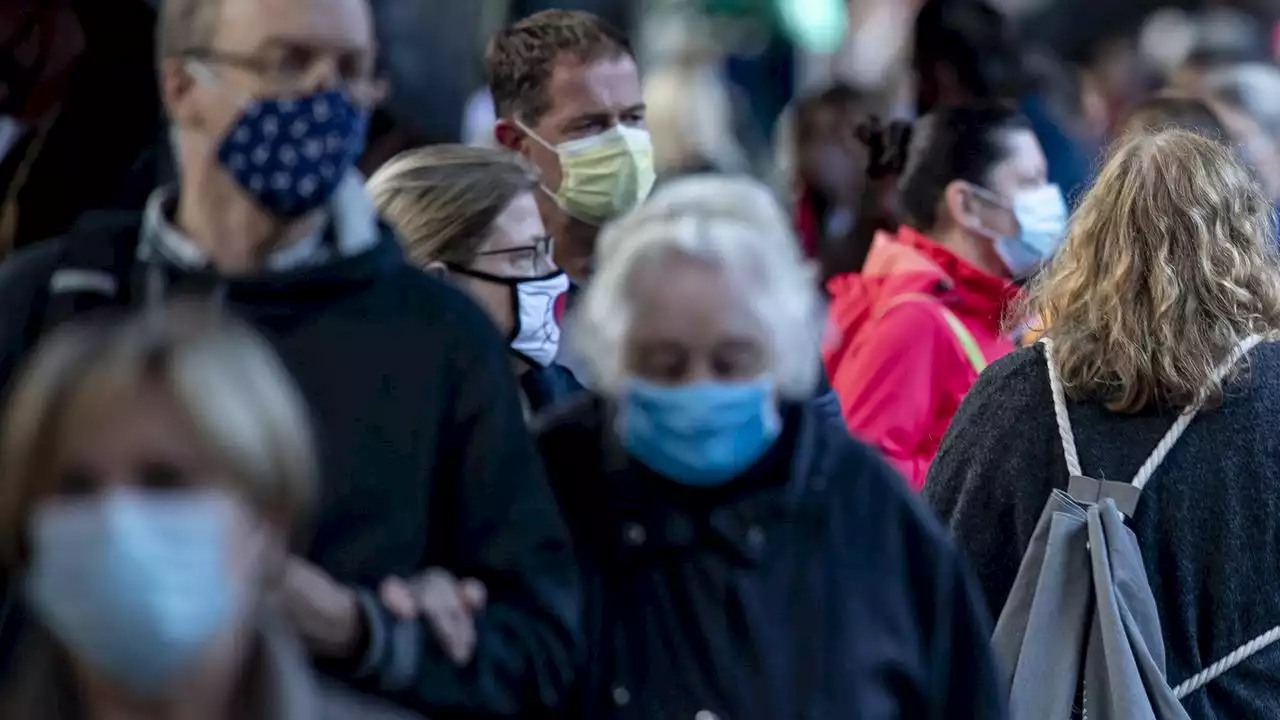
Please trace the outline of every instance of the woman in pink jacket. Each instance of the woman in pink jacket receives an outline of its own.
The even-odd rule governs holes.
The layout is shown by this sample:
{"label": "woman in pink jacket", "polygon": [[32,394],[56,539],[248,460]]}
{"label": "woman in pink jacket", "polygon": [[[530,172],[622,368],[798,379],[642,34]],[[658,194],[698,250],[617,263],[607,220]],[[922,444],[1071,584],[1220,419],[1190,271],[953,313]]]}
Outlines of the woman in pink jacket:
{"label": "woman in pink jacket", "polygon": [[1031,129],[1016,111],[995,104],[944,108],[917,121],[900,184],[900,200],[906,223],[895,236],[879,237],[860,272],[834,277],[828,284],[831,322],[840,335],[825,355],[827,373],[841,402],[843,416],[853,434],[878,447],[918,491],[958,403],[988,363],[1013,350],[1013,341],[1001,331],[1005,310],[1018,291],[1016,282],[1032,273],[1055,251],[1065,228],[1067,209],[1059,187],[1048,183],[1045,157]]}

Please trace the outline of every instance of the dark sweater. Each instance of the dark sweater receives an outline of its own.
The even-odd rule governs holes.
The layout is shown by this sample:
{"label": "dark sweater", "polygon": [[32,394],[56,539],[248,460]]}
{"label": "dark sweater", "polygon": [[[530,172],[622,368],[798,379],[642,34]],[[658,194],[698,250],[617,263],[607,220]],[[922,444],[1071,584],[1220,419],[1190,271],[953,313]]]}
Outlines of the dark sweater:
{"label": "dark sweater", "polygon": [[[1166,647],[1168,680],[1174,686],[1280,622],[1280,564],[1273,555],[1280,542],[1280,344],[1267,342],[1250,353],[1251,369],[1230,385],[1222,406],[1199,414],[1147,486],[1131,524],[1137,536],[1158,609]],[[994,614],[998,615],[1012,586],[1023,553],[1052,488],[1065,489],[1068,475],[1055,422],[1045,358],[1039,346],[1018,351],[991,365],[972,388],[955,417],[931,467],[924,490],[925,498],[949,525],[977,573]],[[1154,409],[1134,415],[1117,415],[1094,403],[1074,403],[1069,410],[1084,473],[1097,478],[1128,482],[1176,418],[1174,411]],[[1193,718],[1280,718],[1280,645],[1274,645],[1182,701]]]}
{"label": "dark sweater", "polygon": [[[456,668],[421,623],[398,623],[366,592],[362,603],[370,629],[366,655],[331,670],[343,679],[439,718],[457,711],[488,716],[521,716],[558,703],[573,668],[580,604],[568,537],[526,429],[504,345],[483,311],[459,291],[407,264],[392,233],[385,231],[372,250],[301,270],[223,282],[227,310],[251,322],[272,344],[296,380],[314,415],[322,473],[318,509],[308,556],[340,582],[369,591],[389,575],[411,577],[429,566],[443,566],[459,576],[477,577],[489,587],[489,604],[478,622],[477,657],[465,668]],[[0,385],[5,385],[38,332],[51,273],[81,244],[110,243],[130,258],[138,242],[138,217],[129,222],[80,226],[73,237],[39,243],[0,266]],[[210,286],[212,278],[162,265],[170,294]],[[145,296],[147,265],[138,260],[125,272],[122,284],[132,289],[119,301],[137,306]]]}

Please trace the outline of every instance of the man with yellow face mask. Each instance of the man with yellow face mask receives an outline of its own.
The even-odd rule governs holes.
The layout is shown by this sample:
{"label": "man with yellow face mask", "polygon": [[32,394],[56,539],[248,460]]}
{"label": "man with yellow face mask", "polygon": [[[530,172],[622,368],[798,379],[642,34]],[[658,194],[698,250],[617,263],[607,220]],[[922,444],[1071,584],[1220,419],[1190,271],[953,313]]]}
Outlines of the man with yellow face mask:
{"label": "man with yellow face mask", "polygon": [[537,199],[544,222],[555,241],[555,261],[578,285],[587,282],[598,229],[609,219],[630,209],[646,198],[655,180],[652,146],[645,122],[645,110],[638,68],[626,36],[607,22],[587,12],[551,10],[534,14],[497,32],[488,45],[485,64],[496,111],[495,139],[502,146],[526,156],[540,171],[543,191]]}

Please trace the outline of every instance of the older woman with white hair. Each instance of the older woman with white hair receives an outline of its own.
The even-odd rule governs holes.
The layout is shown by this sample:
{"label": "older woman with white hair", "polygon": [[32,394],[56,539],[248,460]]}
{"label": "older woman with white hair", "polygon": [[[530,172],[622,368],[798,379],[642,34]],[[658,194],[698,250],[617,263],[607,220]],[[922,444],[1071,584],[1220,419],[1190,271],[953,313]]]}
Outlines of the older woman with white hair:
{"label": "older woman with white hair", "polygon": [[589,648],[571,718],[713,718],[998,717],[1002,714],[986,649],[988,627],[963,564],[943,533],[884,462],[830,421],[810,399],[818,376],[823,317],[818,292],[788,230],[784,214],[766,190],[750,180],[707,176],[676,180],[643,206],[604,231],[598,247],[597,274],[572,318],[595,392],[562,409],[538,428],[538,441],[573,536],[588,590],[585,625]]}

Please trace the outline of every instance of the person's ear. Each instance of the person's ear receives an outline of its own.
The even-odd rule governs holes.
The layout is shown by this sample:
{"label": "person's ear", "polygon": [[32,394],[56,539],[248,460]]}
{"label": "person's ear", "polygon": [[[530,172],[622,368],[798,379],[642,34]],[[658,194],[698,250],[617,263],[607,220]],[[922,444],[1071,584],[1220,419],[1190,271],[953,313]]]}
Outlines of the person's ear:
{"label": "person's ear", "polygon": [[200,121],[201,114],[198,109],[194,91],[197,83],[185,66],[184,62],[178,58],[166,58],[160,62],[158,70],[158,82],[162,102],[167,114],[174,124],[181,126],[191,126]]}
{"label": "person's ear", "polygon": [[494,137],[499,146],[514,152],[519,153],[523,151],[525,140],[525,133],[515,122],[505,119],[500,119],[495,122],[494,131]]}
{"label": "person's ear", "polygon": [[944,190],[941,203],[950,221],[966,228],[972,228],[981,224],[978,215],[977,199],[968,183],[961,180],[953,180],[947,184]]}

